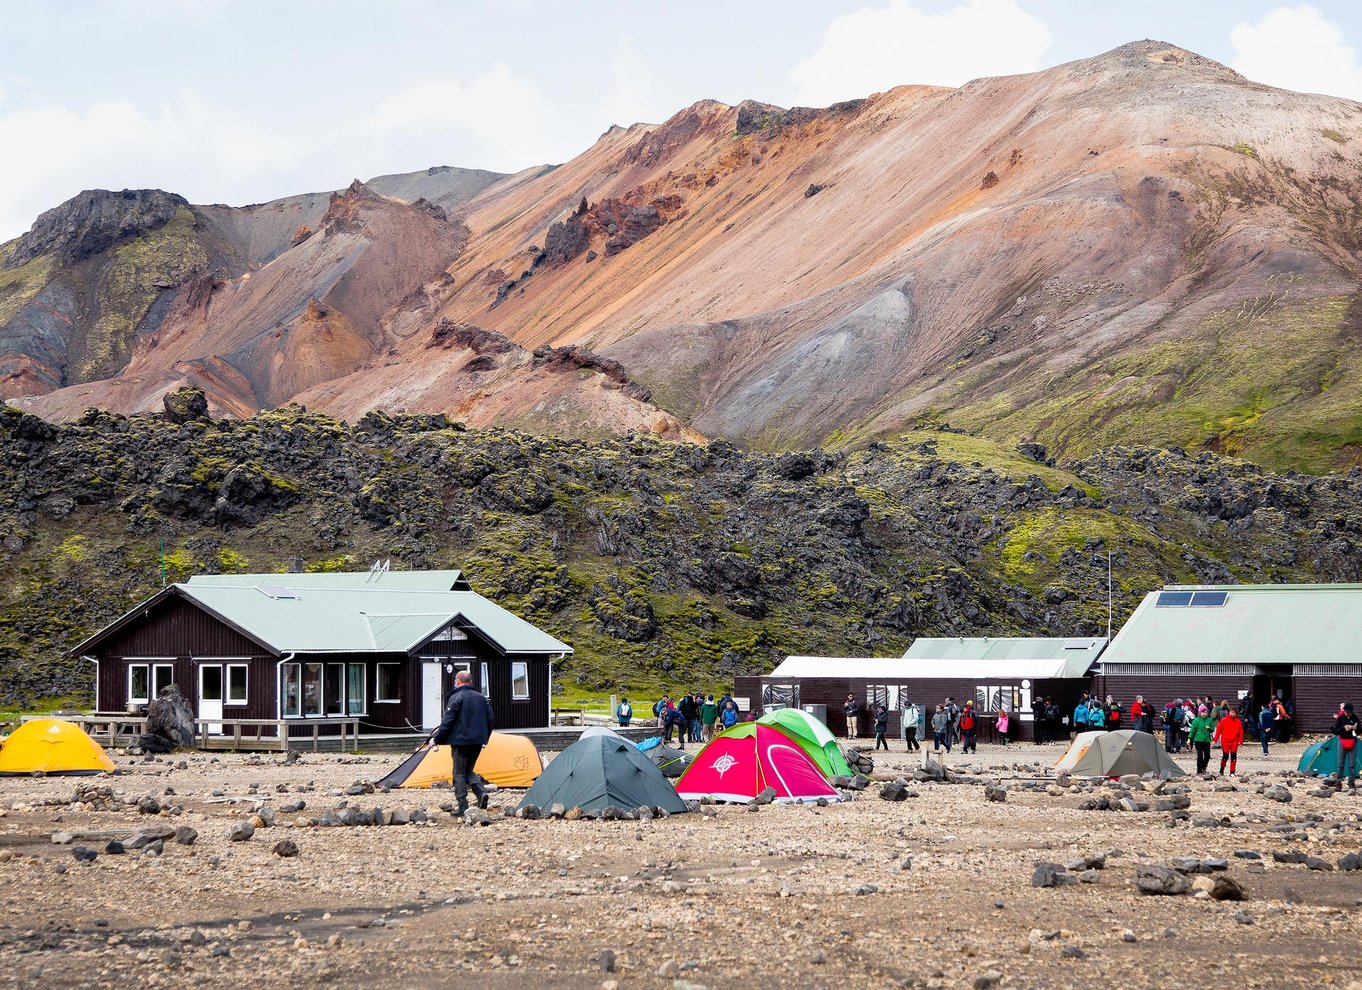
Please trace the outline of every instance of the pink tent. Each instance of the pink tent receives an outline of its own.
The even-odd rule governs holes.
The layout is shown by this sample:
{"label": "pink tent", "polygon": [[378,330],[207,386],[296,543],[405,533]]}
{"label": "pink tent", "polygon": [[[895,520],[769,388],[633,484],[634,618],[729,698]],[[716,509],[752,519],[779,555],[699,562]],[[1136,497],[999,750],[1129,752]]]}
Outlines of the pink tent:
{"label": "pink tent", "polygon": [[837,801],[841,797],[797,743],[774,727],[758,723],[744,723],[722,733],[705,746],[676,782],[677,793],[685,800],[706,799],[747,803],[769,786],[775,790],[777,802],[813,802],[822,799]]}

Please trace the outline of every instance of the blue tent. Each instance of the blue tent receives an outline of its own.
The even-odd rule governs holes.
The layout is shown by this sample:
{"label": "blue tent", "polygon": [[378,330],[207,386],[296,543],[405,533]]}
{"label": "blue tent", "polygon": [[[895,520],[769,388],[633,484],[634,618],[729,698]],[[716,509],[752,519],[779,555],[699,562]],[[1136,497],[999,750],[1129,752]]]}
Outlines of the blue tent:
{"label": "blue tent", "polygon": [[1338,737],[1331,735],[1306,747],[1298,765],[1298,771],[1317,776],[1325,776],[1338,772]]}

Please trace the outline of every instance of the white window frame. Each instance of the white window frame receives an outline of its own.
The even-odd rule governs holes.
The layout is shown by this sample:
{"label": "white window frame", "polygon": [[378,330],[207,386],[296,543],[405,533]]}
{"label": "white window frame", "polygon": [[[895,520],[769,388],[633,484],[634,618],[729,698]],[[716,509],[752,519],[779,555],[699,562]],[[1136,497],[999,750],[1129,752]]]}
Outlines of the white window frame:
{"label": "white window frame", "polygon": [[[241,707],[249,705],[249,687],[250,675],[248,663],[229,663],[223,665],[225,669],[224,694],[223,706]],[[232,674],[233,670],[241,670],[243,674],[243,692],[239,699],[232,692]]]}
{"label": "white window frame", "polygon": [[[172,658],[124,658],[127,665],[126,684],[127,704],[148,704],[159,695],[158,671],[169,670],[169,680],[165,683],[174,684],[174,666]],[[134,697],[132,691],[132,670],[139,667],[146,668],[147,695],[143,697]]]}
{"label": "white window frame", "polygon": [[[301,664],[302,672],[300,703],[303,718],[325,718],[325,663],[321,661],[306,661]],[[317,668],[316,680],[317,684],[316,711],[308,712],[309,704],[307,696],[307,690],[309,678],[309,668]]]}
{"label": "white window frame", "polygon": [[[302,718],[302,665],[299,661],[281,664],[281,678],[279,686],[280,695],[279,700],[281,713],[284,718]],[[296,709],[290,712],[288,708],[288,695],[287,688],[291,671],[296,672],[298,689]]]}
{"label": "white window frame", "polygon": [[[323,671],[323,682],[322,713],[324,717],[335,717],[340,718],[346,716],[346,686],[347,672],[345,663],[328,662]],[[327,690],[327,683],[328,677],[335,677],[337,668],[339,668],[338,680],[334,698]],[[333,713],[330,709],[334,702],[336,709]]]}
{"label": "white window frame", "polygon": [[[376,666],[375,688],[374,703],[381,704],[400,703],[400,683],[401,663],[378,662]],[[384,668],[396,668],[396,674],[394,679],[395,691],[395,697],[381,697]]]}
{"label": "white window frame", "polygon": [[486,661],[482,661],[480,668],[480,689],[483,696],[489,700],[491,699],[490,684],[489,666]]}
{"label": "white window frame", "polygon": [[[346,666],[345,685],[346,699],[345,708],[347,717],[367,715],[367,664],[362,662],[348,662]],[[360,673],[358,699],[351,690],[351,674],[354,669],[358,669]]]}
{"label": "white window frame", "polygon": [[[512,701],[529,700],[531,696],[530,687],[529,666],[527,661],[511,661],[511,681]],[[522,694],[517,691],[516,684],[519,679],[516,672],[517,668],[521,669],[525,686]]]}

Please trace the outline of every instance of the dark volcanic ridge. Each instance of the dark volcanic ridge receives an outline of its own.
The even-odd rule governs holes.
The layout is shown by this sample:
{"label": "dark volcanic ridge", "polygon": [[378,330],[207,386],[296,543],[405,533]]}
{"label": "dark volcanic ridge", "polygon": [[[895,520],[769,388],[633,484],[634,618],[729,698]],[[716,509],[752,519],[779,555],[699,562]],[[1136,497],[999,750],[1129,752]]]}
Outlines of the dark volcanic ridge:
{"label": "dark volcanic ridge", "polygon": [[573,645],[578,653],[558,669],[559,690],[647,692],[675,682],[719,686],[738,674],[764,672],[786,654],[895,655],[919,635],[1095,635],[1105,629],[1107,552],[1112,552],[1117,623],[1162,582],[1362,581],[1362,470],[1319,477],[1269,471],[1209,453],[1191,455],[1179,449],[1116,448],[1055,468],[1035,444],[1016,451],[951,429],[922,429],[852,452],[747,453],[722,440],[701,447],[638,435],[595,441],[466,428],[441,416],[369,414],[352,425],[295,406],[240,419],[210,419],[202,393],[171,394],[164,414],[131,416],[92,411],[64,426],[0,406],[0,560],[9,576],[0,610],[0,704],[15,705],[54,695],[90,702],[91,671],[63,652],[158,588],[163,563],[172,582],[198,572],[351,569],[388,557],[400,568],[463,568],[475,588]]}

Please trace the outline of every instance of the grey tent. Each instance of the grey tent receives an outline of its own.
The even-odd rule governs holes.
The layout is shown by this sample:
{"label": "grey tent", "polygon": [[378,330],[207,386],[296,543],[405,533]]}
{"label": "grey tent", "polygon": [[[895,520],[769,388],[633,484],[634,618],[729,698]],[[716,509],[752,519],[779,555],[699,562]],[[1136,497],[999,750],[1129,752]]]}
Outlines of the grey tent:
{"label": "grey tent", "polygon": [[655,764],[667,778],[678,778],[694,758],[694,755],[669,746],[664,743],[660,743],[645,751],[645,756]]}
{"label": "grey tent", "polygon": [[606,736],[618,739],[627,739],[610,726],[598,726],[587,727],[581,734],[580,738],[590,738],[598,736]]}
{"label": "grey tent", "polygon": [[659,769],[633,745],[625,740],[603,734],[578,740],[552,760],[522,800],[519,806],[535,805],[542,809],[557,803],[586,810],[602,810],[608,807],[632,809],[644,806],[661,808],[671,813],[681,813],[689,810]]}
{"label": "grey tent", "polygon": [[1071,775],[1113,777],[1129,774],[1153,773],[1173,777],[1180,777],[1186,774],[1163,749],[1159,740],[1153,734],[1132,730],[1092,731],[1078,734],[1069,747],[1056,764],[1056,769],[1068,771]]}

